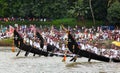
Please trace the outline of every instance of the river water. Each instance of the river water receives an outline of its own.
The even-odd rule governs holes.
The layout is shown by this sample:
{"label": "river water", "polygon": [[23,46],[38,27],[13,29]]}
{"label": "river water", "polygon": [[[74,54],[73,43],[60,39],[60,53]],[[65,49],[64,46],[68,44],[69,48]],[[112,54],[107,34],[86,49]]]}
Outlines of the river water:
{"label": "river water", "polygon": [[68,57],[67,58],[66,62],[62,62],[62,57],[46,57],[42,56],[40,57],[36,55],[35,57],[31,56],[34,55],[30,53],[28,57],[24,57],[24,53],[26,53],[22,51],[18,57],[16,57],[16,53],[18,52],[13,52],[6,50],[4,51],[0,51],[0,73],[120,73],[120,63],[112,63],[114,62],[109,63],[103,62],[92,60],[91,59],[91,63],[88,63],[87,60],[89,59],[85,58],[78,58],[76,63],[70,62],[68,61],[72,58]]}

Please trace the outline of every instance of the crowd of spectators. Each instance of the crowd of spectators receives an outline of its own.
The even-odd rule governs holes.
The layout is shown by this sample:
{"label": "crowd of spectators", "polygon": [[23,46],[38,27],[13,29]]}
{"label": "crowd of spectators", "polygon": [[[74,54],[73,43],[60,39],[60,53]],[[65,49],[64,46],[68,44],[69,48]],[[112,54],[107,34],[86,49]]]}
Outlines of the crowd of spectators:
{"label": "crowd of spectators", "polygon": [[0,21],[8,22],[9,21],[44,21],[44,22],[48,20],[49,20],[51,19],[44,18],[40,17],[42,18],[38,18],[26,17],[24,18],[20,17],[3,17],[5,18],[0,18]]}
{"label": "crowd of spectators", "polygon": [[[112,58],[120,58],[120,47],[110,43],[109,44],[109,45],[107,46],[105,45],[109,43],[103,43],[106,41],[116,41],[120,42],[120,29],[116,29],[112,30],[106,29],[104,30],[100,27],[94,27],[90,28],[82,27],[75,26],[74,28],[68,27],[68,29],[73,36],[80,47],[80,49],[81,49],[95,53],[99,55],[101,55]],[[68,49],[67,44],[67,39],[68,39],[65,29],[64,31],[60,25],[60,28],[59,29],[55,29],[57,28],[53,26],[49,27],[45,27],[43,26],[39,27],[39,28],[34,25],[27,26],[25,25],[21,25],[23,26],[18,26],[18,30],[20,34],[21,34],[24,39],[24,41],[25,43],[38,48],[41,49],[42,49],[40,43],[42,43],[37,36],[35,35],[36,31],[40,31],[39,32],[42,36],[44,40],[44,43],[43,50],[45,50],[46,52],[47,46],[48,44],[52,45],[56,47],[56,51],[55,49],[54,52],[61,53],[63,53],[67,51],[68,55],[70,52]],[[6,33],[2,33],[2,35],[0,32],[0,36],[6,35]]]}

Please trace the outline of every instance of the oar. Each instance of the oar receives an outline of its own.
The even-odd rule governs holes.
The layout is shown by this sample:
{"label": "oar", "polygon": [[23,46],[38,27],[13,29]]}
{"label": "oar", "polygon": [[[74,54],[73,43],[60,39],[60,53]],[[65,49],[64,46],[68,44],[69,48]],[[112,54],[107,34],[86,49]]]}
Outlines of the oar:
{"label": "oar", "polygon": [[20,54],[21,50],[20,49],[16,55],[17,56]]}
{"label": "oar", "polygon": [[26,51],[25,56],[27,57],[30,52],[32,48],[32,45],[29,51]]}
{"label": "oar", "polygon": [[[18,56],[20,53],[21,52],[21,49],[19,49],[18,53],[15,55]],[[18,42],[18,44],[20,46],[20,41]],[[19,48],[21,48],[19,47]]]}

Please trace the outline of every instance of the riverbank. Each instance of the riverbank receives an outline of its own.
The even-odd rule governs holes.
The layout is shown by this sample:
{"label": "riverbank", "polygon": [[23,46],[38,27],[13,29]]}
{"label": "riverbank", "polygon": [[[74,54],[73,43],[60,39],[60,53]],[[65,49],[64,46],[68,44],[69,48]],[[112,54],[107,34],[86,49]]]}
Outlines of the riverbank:
{"label": "riverbank", "polygon": [[5,39],[0,39],[0,46],[7,47],[5,46],[9,47],[11,47],[15,44],[12,42],[14,42],[12,38],[7,38]]}
{"label": "riverbank", "polygon": [[[0,46],[0,51],[7,51],[11,52],[12,50],[12,46],[5,46],[7,47],[3,46]],[[16,47],[14,47],[14,50],[17,51],[19,49]]]}

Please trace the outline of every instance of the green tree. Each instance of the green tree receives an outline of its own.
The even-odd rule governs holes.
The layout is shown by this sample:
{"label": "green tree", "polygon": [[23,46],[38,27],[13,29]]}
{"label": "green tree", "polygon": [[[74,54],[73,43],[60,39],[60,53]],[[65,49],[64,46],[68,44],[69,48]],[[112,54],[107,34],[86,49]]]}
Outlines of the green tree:
{"label": "green tree", "polygon": [[120,2],[117,1],[113,3],[108,9],[108,13],[107,17],[110,22],[113,23],[120,23]]}
{"label": "green tree", "polygon": [[10,15],[10,11],[9,6],[6,0],[0,0],[0,16],[2,17],[6,17],[4,16],[8,17]]}
{"label": "green tree", "polygon": [[19,15],[23,17],[33,17],[32,10],[32,8],[34,4],[34,2],[30,0],[25,0],[21,1],[21,3],[19,11]]}
{"label": "green tree", "polygon": [[[107,9],[108,7],[107,6],[108,0],[91,0],[91,4],[94,14],[96,20],[105,20],[107,15]],[[87,19],[92,19],[91,10],[89,9],[87,14],[86,15]],[[84,0],[83,2],[85,7],[89,7],[88,6],[90,7],[90,3],[89,5],[90,1],[88,0]]]}
{"label": "green tree", "polygon": [[69,12],[73,17],[77,18],[78,22],[79,21],[83,20],[82,21],[85,26],[85,16],[88,12],[86,11],[90,8],[89,7],[85,7],[83,3],[84,0],[79,0],[73,3],[76,4],[70,8],[72,9],[68,10],[68,14]]}
{"label": "green tree", "polygon": [[89,0],[89,1],[90,10],[92,15],[93,21],[94,26],[95,24],[95,19],[93,10],[91,2],[91,0]]}

